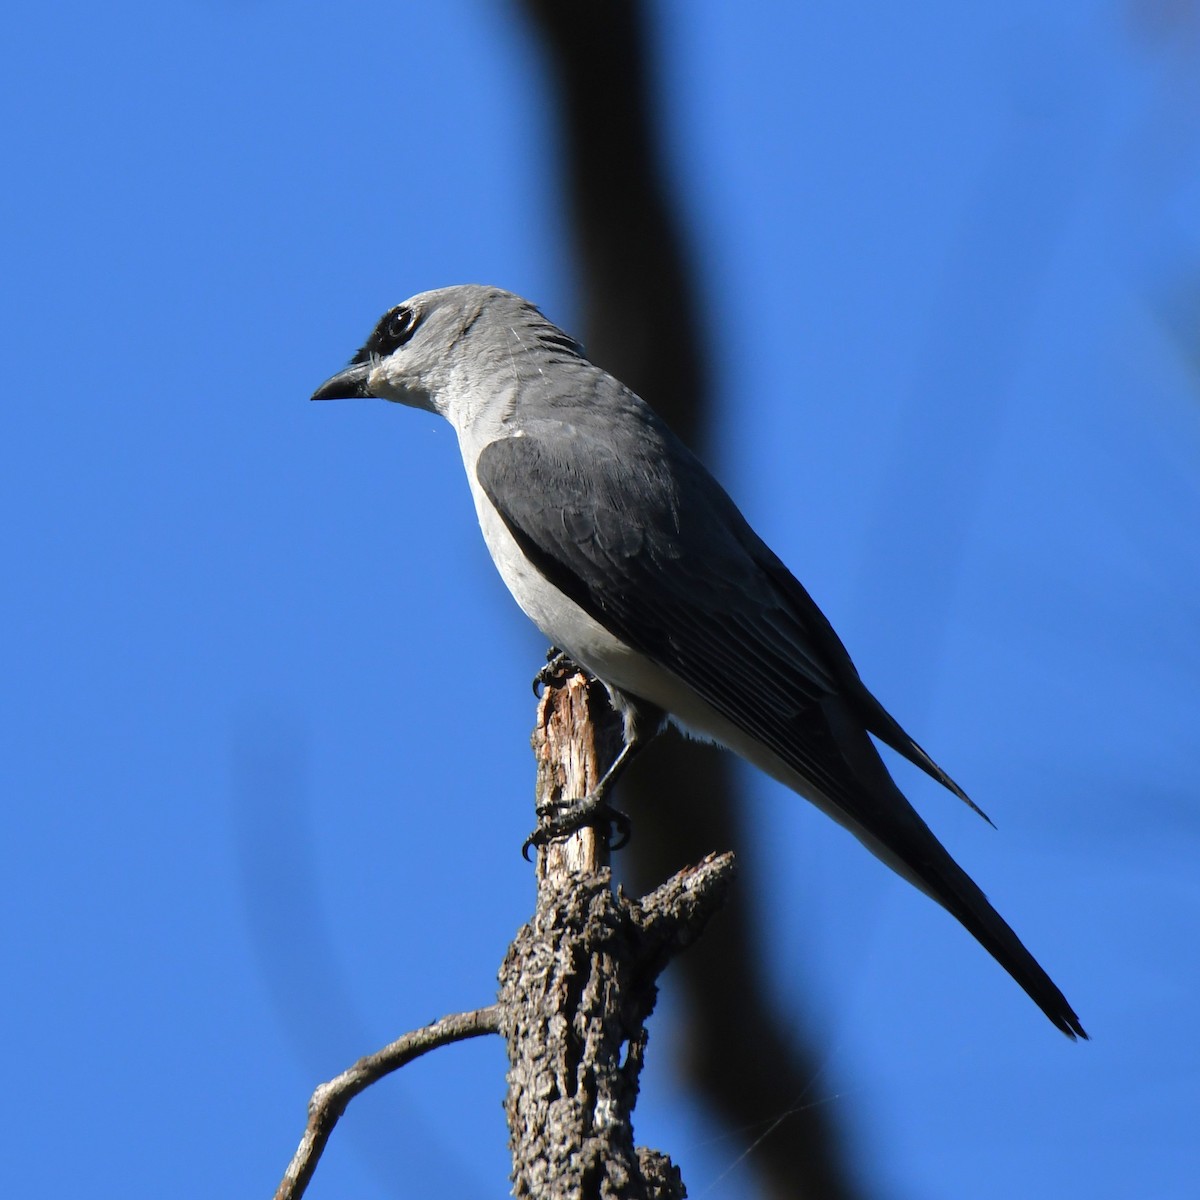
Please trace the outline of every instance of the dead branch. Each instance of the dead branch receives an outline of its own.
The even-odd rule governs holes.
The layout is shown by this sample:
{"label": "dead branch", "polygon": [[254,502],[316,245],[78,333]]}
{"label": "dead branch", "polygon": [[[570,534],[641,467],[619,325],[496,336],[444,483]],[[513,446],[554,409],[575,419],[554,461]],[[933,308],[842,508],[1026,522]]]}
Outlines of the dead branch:
{"label": "dead branch", "polygon": [[[507,1112],[513,1161],[513,1195],[524,1200],[680,1200],[687,1195],[678,1171],[663,1153],[634,1146],[632,1120],[647,1043],[646,1023],[657,999],[657,978],[676,954],[695,940],[724,898],[733,874],[733,855],[713,855],[675,875],[639,902],[613,891],[606,838],[587,827],[538,848],[535,916],[517,934],[501,967],[499,1001],[490,1007],[443,1018],[362,1059],[314,1092],[303,1137],[276,1193],[276,1200],[300,1200],[337,1122],[352,1099],[371,1084],[428,1051],[456,1041],[500,1031],[506,1038],[509,1058]],[[550,680],[539,704],[534,746],[538,761],[537,810],[544,814],[559,800],[589,794],[621,742],[620,722],[608,706],[603,687],[576,670]]]}
{"label": "dead branch", "polygon": [[[604,840],[590,828],[538,851],[538,896],[533,920],[517,934],[500,973],[501,1027],[509,1047],[508,1111],[515,1197],[533,1200],[673,1200],[686,1194],[678,1172],[665,1155],[634,1146],[632,1118],[647,1041],[646,1023],[657,998],[656,979],[672,956],[696,938],[722,901],[733,873],[733,855],[711,856],[675,876],[638,903],[613,890]],[[562,794],[584,795],[601,778],[603,762],[596,745],[619,742],[619,726],[599,688],[579,673],[549,687],[541,702],[534,744],[539,761],[539,807]]]}
{"label": "dead branch", "polygon": [[275,1200],[298,1200],[304,1194],[331,1133],[351,1100],[373,1083],[429,1051],[451,1043],[499,1031],[500,1016],[498,1004],[484,1008],[451,1015],[404,1035],[380,1050],[359,1060],[333,1079],[318,1086],[309,1102],[307,1125],[298,1148],[275,1194]]}

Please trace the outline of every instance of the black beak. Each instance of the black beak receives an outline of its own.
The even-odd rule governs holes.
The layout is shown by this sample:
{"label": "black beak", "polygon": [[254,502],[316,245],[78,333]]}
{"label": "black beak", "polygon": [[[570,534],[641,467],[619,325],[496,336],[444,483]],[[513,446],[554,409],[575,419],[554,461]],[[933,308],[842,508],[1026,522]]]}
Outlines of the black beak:
{"label": "black beak", "polygon": [[368,378],[371,368],[370,362],[352,365],[328,379],[312,394],[311,400],[328,400],[346,398],[371,398],[371,394],[368,390]]}

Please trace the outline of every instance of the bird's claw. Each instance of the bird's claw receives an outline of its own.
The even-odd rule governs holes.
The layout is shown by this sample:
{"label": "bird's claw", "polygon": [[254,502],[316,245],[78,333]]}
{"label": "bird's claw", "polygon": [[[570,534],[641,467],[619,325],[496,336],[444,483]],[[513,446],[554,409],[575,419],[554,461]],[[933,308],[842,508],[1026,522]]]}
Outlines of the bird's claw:
{"label": "bird's claw", "polygon": [[547,650],[547,662],[535,675],[532,682],[533,694],[540,698],[542,688],[558,680],[578,672],[582,669],[568,654],[553,646]]}
{"label": "bird's claw", "polygon": [[526,838],[522,846],[522,856],[527,861],[531,861],[529,853],[531,847],[542,847],[554,840],[564,838],[586,826],[594,826],[602,834],[609,852],[616,852],[628,845],[632,835],[632,823],[628,815],[608,804],[602,796],[593,793],[582,798],[558,803],[539,811],[539,826]]}

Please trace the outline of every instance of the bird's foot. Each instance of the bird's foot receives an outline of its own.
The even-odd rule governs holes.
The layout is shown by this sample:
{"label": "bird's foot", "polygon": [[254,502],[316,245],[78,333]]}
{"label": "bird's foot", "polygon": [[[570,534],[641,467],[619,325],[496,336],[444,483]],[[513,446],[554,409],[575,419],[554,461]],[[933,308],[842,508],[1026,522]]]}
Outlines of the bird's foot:
{"label": "bird's foot", "polygon": [[602,834],[610,852],[622,849],[630,841],[633,826],[628,815],[613,807],[606,801],[604,790],[598,790],[580,798],[558,802],[538,809],[538,826],[525,840],[522,847],[522,856],[530,862],[529,852],[531,847],[541,847],[556,839],[565,837],[586,826],[594,826]]}
{"label": "bird's foot", "polygon": [[566,678],[583,670],[568,654],[551,645],[547,652],[547,663],[535,674],[532,684],[534,695],[540,696],[542,688],[552,683]]}

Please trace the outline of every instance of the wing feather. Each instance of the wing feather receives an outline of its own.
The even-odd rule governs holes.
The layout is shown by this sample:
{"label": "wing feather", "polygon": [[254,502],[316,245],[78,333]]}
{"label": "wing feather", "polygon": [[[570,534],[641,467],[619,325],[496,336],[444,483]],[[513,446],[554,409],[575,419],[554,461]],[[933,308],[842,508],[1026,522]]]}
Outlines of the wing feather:
{"label": "wing feather", "polygon": [[814,629],[811,612],[797,612],[794,600],[747,551],[746,538],[756,539],[729,500],[705,471],[687,480],[687,510],[678,503],[681,481],[663,468],[664,456],[624,455],[577,437],[570,442],[573,463],[566,464],[541,437],[528,435],[492,442],[479,454],[478,481],[525,554],[550,581],[620,639],[684,681],[716,711],[768,747],[858,821],[869,821],[856,771],[832,729],[822,706],[839,691],[838,664],[828,662],[830,644],[850,662],[823,616]]}

